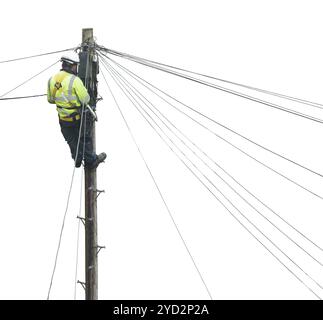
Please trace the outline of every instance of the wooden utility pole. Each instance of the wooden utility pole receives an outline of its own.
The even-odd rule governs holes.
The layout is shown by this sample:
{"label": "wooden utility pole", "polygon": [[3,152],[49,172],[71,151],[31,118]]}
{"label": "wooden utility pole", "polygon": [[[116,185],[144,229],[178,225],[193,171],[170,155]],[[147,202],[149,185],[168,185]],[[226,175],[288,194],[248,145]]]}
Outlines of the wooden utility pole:
{"label": "wooden utility pole", "polygon": [[[85,168],[85,252],[85,300],[94,300],[98,299],[98,265],[97,256],[99,248],[97,242],[97,176],[96,169]],[[97,100],[97,84],[98,62],[94,46],[93,29],[82,29],[82,46],[80,56],[79,76],[87,87],[90,97],[89,105],[95,109]],[[85,143],[93,143],[93,151],[96,152],[95,122],[90,113],[86,113],[86,121],[83,122],[87,131],[86,136],[89,140]]]}

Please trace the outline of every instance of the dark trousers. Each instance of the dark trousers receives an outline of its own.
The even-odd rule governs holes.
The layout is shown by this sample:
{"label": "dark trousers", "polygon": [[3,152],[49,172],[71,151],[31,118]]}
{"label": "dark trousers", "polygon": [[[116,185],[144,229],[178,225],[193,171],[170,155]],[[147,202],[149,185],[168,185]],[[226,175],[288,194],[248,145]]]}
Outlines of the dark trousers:
{"label": "dark trousers", "polygon": [[93,146],[91,138],[90,140],[90,135],[93,123],[92,117],[84,114],[83,119],[83,124],[81,130],[81,135],[78,150],[78,154],[76,158],[76,154],[79,137],[79,134],[81,121],[79,120],[73,122],[69,122],[60,120],[59,123],[60,123],[61,131],[64,137],[70,148],[71,154],[74,161],[76,160],[75,165],[77,168],[81,165],[83,158],[83,149],[84,151],[84,158],[85,166],[90,165],[94,163],[96,159],[96,155],[93,151]]}

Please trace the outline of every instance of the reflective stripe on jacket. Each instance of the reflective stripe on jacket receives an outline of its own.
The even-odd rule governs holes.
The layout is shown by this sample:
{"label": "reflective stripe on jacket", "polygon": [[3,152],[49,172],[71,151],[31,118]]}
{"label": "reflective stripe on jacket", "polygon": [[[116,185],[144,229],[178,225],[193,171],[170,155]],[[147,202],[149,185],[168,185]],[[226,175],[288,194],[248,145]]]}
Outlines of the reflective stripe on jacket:
{"label": "reflective stripe on jacket", "polygon": [[59,73],[49,79],[48,83],[47,98],[48,102],[57,105],[57,110],[60,118],[68,117],[77,112],[79,107],[83,104],[87,104],[90,99],[88,92],[80,78],[72,74],[65,71],[60,71]]}

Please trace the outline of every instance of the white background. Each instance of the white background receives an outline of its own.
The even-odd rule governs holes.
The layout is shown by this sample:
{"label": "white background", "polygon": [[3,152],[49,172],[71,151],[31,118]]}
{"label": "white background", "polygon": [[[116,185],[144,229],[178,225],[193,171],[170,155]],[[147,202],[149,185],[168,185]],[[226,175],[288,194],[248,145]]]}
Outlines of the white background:
{"label": "white background", "polygon": [[[320,1],[88,1],[49,2],[31,1],[4,1],[1,10],[1,60],[69,48],[81,44],[81,28],[92,27],[98,43],[110,48],[246,84],[319,102],[323,101],[322,86],[323,26]],[[108,161],[98,169],[98,188],[105,189],[98,202],[99,244],[107,247],[99,255],[99,299],[209,299],[208,295],[172,223],[103,81],[100,77],[99,90],[105,100],[98,105],[97,150],[108,153]],[[68,148],[60,132],[55,108],[43,98],[0,102],[1,116],[0,253],[0,299],[46,299],[73,167]],[[314,295],[235,221],[230,215],[172,154],[122,96],[109,78],[112,86],[172,213],[214,299],[317,299]],[[322,172],[322,125],[233,96],[129,63],[122,62],[174,96],[252,139],[317,171]],[[159,107],[186,133],[241,182],[296,227],[322,247],[322,200],[305,192],[241,154],[160,103]],[[81,169],[78,169],[64,231],[62,244],[50,299],[73,299],[79,198]],[[246,214],[306,272],[318,281],[322,280],[322,268],[271,228],[212,176],[213,181]],[[320,178],[266,153],[210,123],[204,123],[266,163],[323,196]],[[1,78],[0,95],[6,92],[60,58],[60,54],[0,65]],[[45,93],[48,78],[60,69],[57,65],[10,95],[14,96]],[[323,292],[294,265],[257,234],[282,260],[290,270],[322,297]],[[276,219],[277,223],[318,259],[323,261],[323,253],[298,237]],[[276,102],[299,111],[323,118],[319,109],[272,99]],[[83,228],[81,230],[78,280],[84,281],[83,266]],[[80,285],[77,289],[77,299],[85,298]],[[257,205],[262,212],[272,218],[268,211]]]}

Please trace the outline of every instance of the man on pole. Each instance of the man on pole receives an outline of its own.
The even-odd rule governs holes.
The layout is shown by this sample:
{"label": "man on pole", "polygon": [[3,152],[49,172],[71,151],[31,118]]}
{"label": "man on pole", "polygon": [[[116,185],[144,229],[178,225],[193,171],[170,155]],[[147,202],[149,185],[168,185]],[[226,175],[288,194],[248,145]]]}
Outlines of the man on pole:
{"label": "man on pole", "polygon": [[[95,168],[106,159],[106,155],[104,152],[97,155],[93,152],[93,145],[86,129],[86,125],[87,121],[85,121],[87,109],[87,105],[90,100],[90,96],[81,79],[77,76],[77,72],[79,61],[78,56],[72,57],[67,57],[65,56],[61,58],[62,64],[62,68],[59,73],[50,78],[48,82],[47,97],[48,102],[52,104],[56,104],[61,131],[70,148],[72,158],[74,159],[76,168],[81,166],[84,153],[84,166],[91,169]],[[81,127],[81,119],[83,119],[83,123]],[[80,129],[82,126],[82,131],[80,136]],[[87,115],[87,117],[92,117],[92,115]]]}

